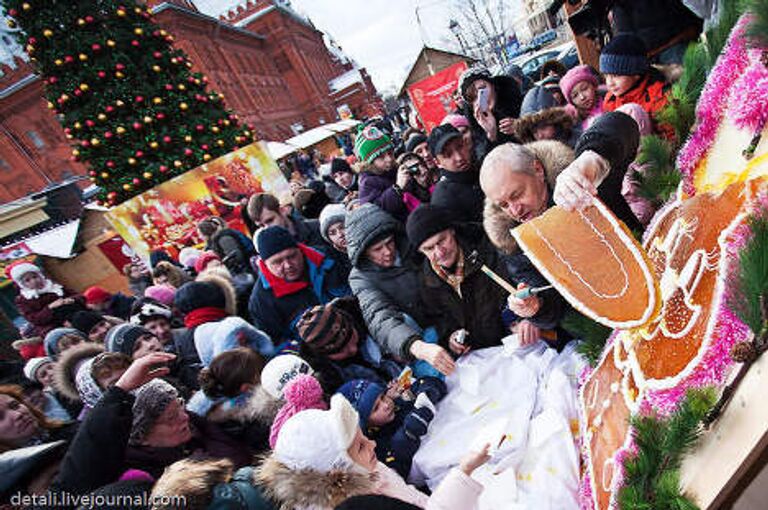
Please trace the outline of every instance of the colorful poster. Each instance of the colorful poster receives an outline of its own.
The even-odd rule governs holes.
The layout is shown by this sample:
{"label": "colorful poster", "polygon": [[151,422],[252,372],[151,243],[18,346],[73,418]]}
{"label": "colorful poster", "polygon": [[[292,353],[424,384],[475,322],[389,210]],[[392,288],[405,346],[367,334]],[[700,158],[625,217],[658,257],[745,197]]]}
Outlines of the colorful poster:
{"label": "colorful poster", "polygon": [[438,125],[446,115],[455,110],[456,106],[452,96],[457,87],[460,76],[467,67],[466,62],[459,62],[408,87],[409,96],[428,132]]}
{"label": "colorful poster", "polygon": [[138,255],[125,241],[121,236],[116,235],[102,242],[97,245],[99,249],[118,271],[122,272],[124,266],[130,263],[140,262],[141,260]]}
{"label": "colorful poster", "polygon": [[208,163],[161,184],[111,209],[107,214],[107,218],[121,236],[142,259],[147,260],[151,251],[164,250],[175,257],[181,248],[200,244],[204,242],[197,230],[197,223],[210,216],[221,216],[231,228],[246,232],[240,213],[252,194],[264,191],[274,194],[283,203],[288,201],[290,194],[287,181],[272,158],[263,142],[257,142]]}
{"label": "colorful poster", "polygon": [[25,260],[34,263],[37,257],[37,256],[23,241],[0,249],[0,288],[4,287],[12,283],[11,280],[6,277],[5,270],[12,263],[21,260]]}

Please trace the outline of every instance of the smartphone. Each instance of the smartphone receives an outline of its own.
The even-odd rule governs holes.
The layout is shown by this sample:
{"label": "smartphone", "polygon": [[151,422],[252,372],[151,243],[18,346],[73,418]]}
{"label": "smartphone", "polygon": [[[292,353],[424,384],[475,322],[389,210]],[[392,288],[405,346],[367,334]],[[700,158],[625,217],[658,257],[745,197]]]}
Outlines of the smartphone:
{"label": "smartphone", "polygon": [[487,112],[488,108],[489,92],[487,88],[483,87],[478,90],[478,104],[480,112]]}

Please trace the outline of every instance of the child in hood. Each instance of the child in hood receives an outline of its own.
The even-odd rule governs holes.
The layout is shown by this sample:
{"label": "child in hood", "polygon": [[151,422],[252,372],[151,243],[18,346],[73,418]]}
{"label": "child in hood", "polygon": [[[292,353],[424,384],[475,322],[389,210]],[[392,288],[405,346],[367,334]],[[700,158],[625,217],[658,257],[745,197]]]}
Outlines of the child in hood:
{"label": "child in hood", "polygon": [[604,47],[600,57],[600,71],[605,77],[608,92],[603,103],[603,111],[608,112],[616,110],[624,104],[637,103],[648,113],[653,122],[655,132],[668,140],[673,140],[675,135],[671,125],[658,123],[657,115],[668,103],[668,93],[669,87],[661,73],[650,67],[643,41],[635,35],[627,33],[617,35]]}
{"label": "child in hood", "polygon": [[83,297],[66,289],[61,285],[46,277],[38,266],[29,262],[23,261],[10,265],[6,269],[6,276],[12,280],[18,288],[19,294],[15,300],[16,307],[21,315],[30,323],[30,327],[23,334],[28,337],[39,336],[45,336],[50,330],[63,325],[66,318],[76,311],[84,309],[85,305]]}
{"label": "child in hood", "polygon": [[395,470],[402,478],[407,478],[410,472],[412,459],[420,446],[422,436],[426,434],[428,426],[436,412],[435,406],[444,396],[447,390],[444,383],[437,378],[425,377],[417,382],[412,389],[417,396],[415,401],[407,401],[380,384],[362,379],[353,380],[344,384],[338,392],[346,398],[358,413],[361,429],[367,437],[376,441],[376,455],[380,462]]}

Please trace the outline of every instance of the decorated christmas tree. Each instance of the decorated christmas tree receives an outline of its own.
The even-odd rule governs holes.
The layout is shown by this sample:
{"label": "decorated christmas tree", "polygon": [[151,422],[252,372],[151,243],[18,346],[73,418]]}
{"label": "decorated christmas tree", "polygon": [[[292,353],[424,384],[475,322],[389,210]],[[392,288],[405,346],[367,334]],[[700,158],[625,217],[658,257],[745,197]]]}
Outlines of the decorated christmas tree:
{"label": "decorated christmas tree", "polygon": [[106,205],[115,205],[158,184],[250,142],[253,134],[224,106],[222,95],[207,89],[207,77],[191,71],[192,65],[184,52],[173,46],[174,37],[152,22],[151,12],[141,2],[131,0],[2,0],[11,24],[20,28],[17,36],[26,48],[44,81],[48,106],[58,118],[68,138],[73,140],[73,158],[88,164],[91,180],[103,189],[99,200]]}

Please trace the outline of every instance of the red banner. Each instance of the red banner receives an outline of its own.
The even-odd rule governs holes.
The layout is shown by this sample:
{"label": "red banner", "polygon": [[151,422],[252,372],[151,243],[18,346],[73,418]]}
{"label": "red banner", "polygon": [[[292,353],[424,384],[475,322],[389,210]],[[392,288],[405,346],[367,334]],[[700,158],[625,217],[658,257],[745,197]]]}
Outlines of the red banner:
{"label": "red banner", "polygon": [[452,96],[457,87],[460,76],[467,67],[466,62],[459,62],[408,87],[408,92],[411,100],[419,114],[424,125],[428,132],[441,123],[442,119],[448,114],[455,110],[456,106]]}
{"label": "red banner", "polygon": [[131,247],[127,244],[121,236],[116,235],[98,244],[98,247],[109,260],[116,269],[121,272],[126,264],[140,262],[141,260]]}

